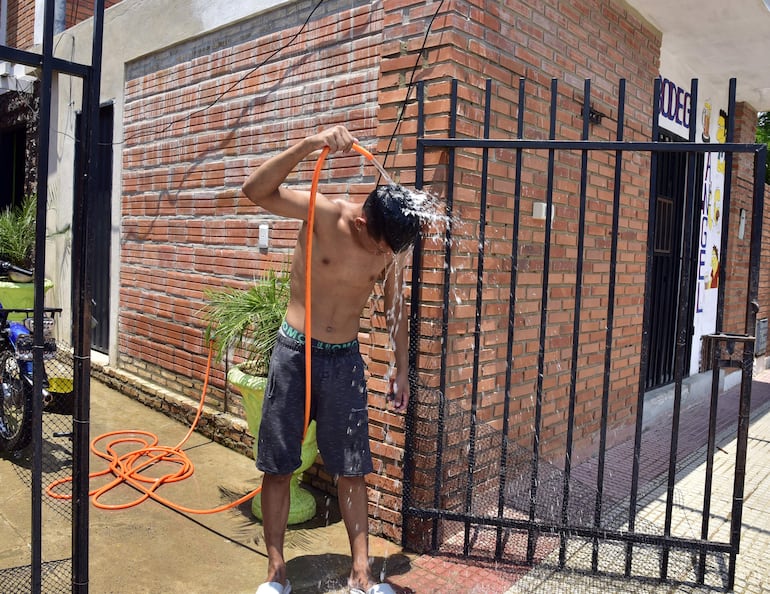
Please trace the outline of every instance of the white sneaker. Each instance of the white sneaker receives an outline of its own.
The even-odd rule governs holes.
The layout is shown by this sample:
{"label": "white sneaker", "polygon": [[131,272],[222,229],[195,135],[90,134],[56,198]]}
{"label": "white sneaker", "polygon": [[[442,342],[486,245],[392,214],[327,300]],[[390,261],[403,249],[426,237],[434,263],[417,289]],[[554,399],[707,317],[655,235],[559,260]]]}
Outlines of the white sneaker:
{"label": "white sneaker", "polygon": [[288,579],[285,586],[277,582],[267,582],[260,585],[257,590],[255,594],[290,594],[292,590],[290,582],[289,583]]}

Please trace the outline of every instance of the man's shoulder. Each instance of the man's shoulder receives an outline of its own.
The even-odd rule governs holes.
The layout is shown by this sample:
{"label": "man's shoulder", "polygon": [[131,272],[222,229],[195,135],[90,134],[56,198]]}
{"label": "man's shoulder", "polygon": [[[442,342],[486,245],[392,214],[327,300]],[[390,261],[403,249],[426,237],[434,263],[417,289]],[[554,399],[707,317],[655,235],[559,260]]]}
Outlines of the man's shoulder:
{"label": "man's shoulder", "polygon": [[323,196],[322,200],[316,200],[316,213],[322,213],[330,218],[341,218],[346,210],[346,200],[339,198],[330,198]]}

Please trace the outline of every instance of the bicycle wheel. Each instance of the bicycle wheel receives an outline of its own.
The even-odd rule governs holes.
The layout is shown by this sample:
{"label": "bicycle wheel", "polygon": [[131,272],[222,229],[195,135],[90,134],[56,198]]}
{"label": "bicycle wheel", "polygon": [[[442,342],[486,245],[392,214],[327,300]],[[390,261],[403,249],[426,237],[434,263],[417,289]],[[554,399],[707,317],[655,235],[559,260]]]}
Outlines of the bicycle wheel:
{"label": "bicycle wheel", "polygon": [[29,443],[31,438],[33,389],[21,375],[18,363],[13,353],[6,351],[0,354],[0,449],[13,452],[23,450]]}

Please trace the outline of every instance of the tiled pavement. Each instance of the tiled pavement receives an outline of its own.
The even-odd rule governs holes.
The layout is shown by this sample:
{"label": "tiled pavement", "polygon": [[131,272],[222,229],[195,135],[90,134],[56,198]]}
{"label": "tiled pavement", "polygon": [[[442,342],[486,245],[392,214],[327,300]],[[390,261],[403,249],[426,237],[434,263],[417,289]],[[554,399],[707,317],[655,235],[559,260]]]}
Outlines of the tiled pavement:
{"label": "tiled pavement", "polygon": [[[390,577],[391,583],[415,593],[468,593],[509,594],[529,592],[594,592],[603,594],[609,592],[726,592],[727,556],[711,555],[707,557],[705,585],[698,585],[693,568],[697,561],[690,553],[672,552],[669,558],[669,582],[658,582],[660,558],[654,549],[642,550],[634,556],[634,572],[640,579],[621,578],[625,559],[623,546],[611,543],[600,547],[599,559],[605,575],[593,575],[585,569],[590,567],[591,543],[569,549],[566,569],[558,570],[558,549],[535,568],[480,562],[465,562],[442,556],[420,556],[413,560],[408,572]],[[734,591],[741,593],[770,593],[770,370],[756,375],[753,385],[740,553],[738,557]],[[706,401],[682,411],[678,445],[679,456],[673,498],[671,535],[697,539],[700,533],[705,471],[705,443],[707,432]],[[711,540],[728,543],[736,444],[735,438],[739,389],[737,385],[720,396],[709,531]],[[668,466],[671,426],[664,423],[652,427],[644,435],[640,460],[649,462],[641,466],[642,487],[636,527],[652,534],[662,534],[666,502],[665,475],[660,472]],[[618,493],[627,492],[634,444],[624,442],[607,453],[606,471]],[[573,470],[575,478],[588,477],[595,471],[591,462]]]}

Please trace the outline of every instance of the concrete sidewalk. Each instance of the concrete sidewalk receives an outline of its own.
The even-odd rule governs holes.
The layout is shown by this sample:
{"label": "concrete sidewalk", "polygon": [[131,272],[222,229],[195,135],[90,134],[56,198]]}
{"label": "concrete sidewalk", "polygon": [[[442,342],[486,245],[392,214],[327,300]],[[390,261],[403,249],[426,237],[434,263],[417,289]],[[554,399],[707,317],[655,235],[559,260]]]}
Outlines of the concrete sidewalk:
{"label": "concrete sidewalk", "polygon": [[[253,593],[266,572],[266,558],[261,541],[261,525],[252,517],[248,503],[214,515],[181,514],[151,500],[129,509],[109,512],[90,506],[89,591],[97,593]],[[515,592],[704,592],[725,591],[720,585],[696,587],[592,576],[571,570],[557,571],[553,558],[534,568],[453,559],[445,556],[415,555],[384,539],[371,538],[373,569],[402,592],[476,594]],[[737,563],[736,592],[770,592],[770,573],[766,559],[770,546],[770,372],[763,372],[754,381],[741,551]],[[319,512],[312,522],[288,530],[286,550],[290,577],[296,593],[343,593],[349,565],[349,548],[335,500],[317,494]],[[195,433],[183,448],[195,466],[194,475],[180,482],[162,486],[162,495],[176,503],[196,509],[214,508],[252,490],[261,482],[252,460]],[[28,592],[16,584],[29,584],[30,543],[29,461],[0,458],[0,592]],[[92,385],[92,437],[121,429],[137,429],[157,434],[161,445],[175,446],[187,432],[187,427],[95,381]],[[677,473],[674,532],[692,536],[701,529],[691,521],[702,504],[702,428],[690,427],[679,435],[683,462]],[[71,547],[69,504],[45,497],[43,505],[43,558],[45,562],[44,592],[69,591],[69,562]],[[715,539],[723,540],[730,508],[735,442],[735,415],[725,414],[720,426],[721,436],[716,459],[711,528]],[[639,523],[660,524],[663,498],[653,491],[638,514]],[[53,446],[47,450],[46,462],[60,460],[59,467],[65,466],[69,442],[47,435]],[[102,500],[113,503],[136,499],[137,491],[123,485]],[[608,464],[617,464],[618,477],[630,464],[621,446],[608,455]],[[687,582],[693,565],[676,558],[677,579]],[[650,440],[660,449],[661,466],[668,464],[665,440]],[[719,398],[728,410],[736,398],[736,387]],[[92,472],[105,468],[105,461],[92,455]],[[586,550],[570,550],[570,562],[577,562]],[[46,473],[44,484],[50,483],[54,474]],[[94,487],[106,480],[94,479]]]}
{"label": "concrete sidewalk", "polygon": [[[253,593],[266,575],[266,556],[261,541],[261,524],[252,516],[249,501],[229,511],[206,515],[184,514],[149,500],[129,509],[111,511],[89,506],[89,591],[99,594],[148,593],[170,594]],[[349,543],[334,499],[318,495],[318,518],[297,528],[291,528],[287,536],[286,553],[295,593],[341,592],[349,569]],[[194,433],[183,448],[194,465],[194,473],[187,479],[160,487],[159,494],[177,504],[201,511],[229,503],[257,487],[262,480],[251,459]],[[0,593],[29,592],[31,516],[29,460],[0,458]],[[174,447],[185,435],[189,428],[95,381],[92,385],[91,437],[127,428],[156,434],[160,445]],[[71,522],[70,502],[43,497],[43,592],[70,592]],[[43,482],[45,487],[65,470],[63,476],[70,474],[71,444],[67,438],[53,438],[51,428],[43,427],[46,441]],[[384,565],[386,573],[406,571],[411,561],[395,544],[374,537],[370,547],[376,571]],[[105,495],[100,501],[109,505],[134,501],[140,494],[125,484]],[[105,469],[108,463],[94,455],[90,456],[92,473]],[[104,478],[93,478],[92,490],[108,482]],[[120,454],[136,446],[129,444],[115,447]]]}
{"label": "concrete sidewalk", "polygon": [[[770,593],[770,425],[770,371],[764,371],[755,378],[752,387],[752,409],[749,433],[740,552],[737,557],[734,591],[740,593]],[[552,558],[530,572],[510,588],[509,593],[534,592],[570,593],[575,592],[647,592],[659,594],[673,592],[724,592],[727,575],[727,555],[709,557],[705,585],[695,587],[697,555],[689,553],[672,553],[669,563],[669,583],[660,583],[655,580],[627,579],[588,575],[575,571],[553,569],[558,558]],[[674,490],[671,535],[696,539],[700,536],[705,474],[705,427],[697,423],[680,434],[679,450],[687,452],[677,470],[677,478]],[[731,513],[736,449],[736,414],[722,414],[721,429],[718,433],[714,464],[709,529],[709,539],[728,544]],[[643,500],[637,515],[637,528],[653,529],[651,533],[661,534],[665,516],[666,490],[659,487]],[[616,573],[623,573],[623,547],[602,547],[602,564]],[[652,576],[660,570],[658,552],[643,552],[635,562],[635,568],[647,564]],[[720,412],[737,410],[738,386],[720,396]],[[589,547],[573,552],[569,564],[580,565],[591,554]],[[668,462],[668,443],[663,439],[660,444],[661,464],[665,469]]]}

